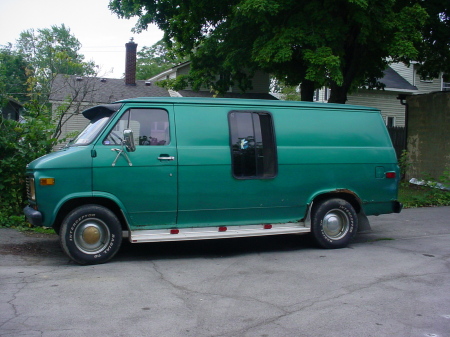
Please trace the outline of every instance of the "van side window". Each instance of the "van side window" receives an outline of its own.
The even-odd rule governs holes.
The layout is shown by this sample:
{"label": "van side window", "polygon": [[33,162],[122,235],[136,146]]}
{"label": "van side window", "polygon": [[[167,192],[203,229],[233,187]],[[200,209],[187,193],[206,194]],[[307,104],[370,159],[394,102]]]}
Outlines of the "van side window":
{"label": "van side window", "polygon": [[266,178],[271,178],[275,176],[277,172],[277,157],[272,116],[266,112],[244,111],[231,111],[229,114],[230,140],[231,154],[232,158],[233,174],[237,179]]}
{"label": "van side window", "polygon": [[149,145],[166,145],[170,142],[168,114],[166,110],[160,109],[128,109],[122,116],[108,135],[103,142],[104,145],[120,145],[123,137],[123,131],[126,129],[132,129],[136,146]]}

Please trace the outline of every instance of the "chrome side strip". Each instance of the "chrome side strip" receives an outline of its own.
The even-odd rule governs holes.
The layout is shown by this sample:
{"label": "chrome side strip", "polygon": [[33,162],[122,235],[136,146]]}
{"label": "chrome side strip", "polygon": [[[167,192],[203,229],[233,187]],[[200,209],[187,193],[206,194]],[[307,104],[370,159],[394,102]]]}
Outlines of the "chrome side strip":
{"label": "chrome side strip", "polygon": [[244,226],[199,227],[163,229],[153,230],[140,230],[130,231],[129,239],[131,243],[148,242],[179,241],[230,238],[285,234],[294,234],[309,233],[311,228],[307,228],[302,221],[297,223],[271,224],[248,225]]}

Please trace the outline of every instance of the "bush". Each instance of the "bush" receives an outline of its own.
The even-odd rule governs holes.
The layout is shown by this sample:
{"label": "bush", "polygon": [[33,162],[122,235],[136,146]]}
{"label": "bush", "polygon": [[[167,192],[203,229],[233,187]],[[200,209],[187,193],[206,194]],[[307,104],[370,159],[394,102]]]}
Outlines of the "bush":
{"label": "bush", "polygon": [[450,187],[450,171],[445,171],[439,179],[439,182],[437,182],[424,173],[424,177],[428,177],[423,181],[423,185],[417,185],[404,182],[400,185],[399,198],[402,203],[404,203],[405,207],[414,207],[437,206],[450,206],[450,191],[444,187]]}
{"label": "bush", "polygon": [[50,138],[54,127],[51,122],[50,118],[42,116],[31,116],[25,117],[20,122],[12,120],[7,120],[0,116],[0,160],[1,164],[0,169],[0,226],[10,227],[23,224],[22,210],[26,202],[25,172],[27,164],[37,158],[50,152],[56,140]]}

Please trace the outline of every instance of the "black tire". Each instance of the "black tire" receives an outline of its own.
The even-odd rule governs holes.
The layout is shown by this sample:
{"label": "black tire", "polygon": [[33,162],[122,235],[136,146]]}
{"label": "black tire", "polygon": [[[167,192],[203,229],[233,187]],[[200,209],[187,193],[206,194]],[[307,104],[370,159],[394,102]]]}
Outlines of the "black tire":
{"label": "black tire", "polygon": [[351,204],[345,200],[336,198],[327,200],[314,207],[312,216],[311,227],[311,232],[316,242],[323,248],[332,249],[342,248],[346,247],[356,234],[358,225],[357,215]]}
{"label": "black tire", "polygon": [[122,239],[122,231],[120,223],[115,214],[108,209],[102,206],[91,204],[78,207],[69,213],[65,218],[62,223],[60,231],[60,242],[63,250],[72,260],[80,264],[97,264],[107,262],[116,254],[120,247]]}

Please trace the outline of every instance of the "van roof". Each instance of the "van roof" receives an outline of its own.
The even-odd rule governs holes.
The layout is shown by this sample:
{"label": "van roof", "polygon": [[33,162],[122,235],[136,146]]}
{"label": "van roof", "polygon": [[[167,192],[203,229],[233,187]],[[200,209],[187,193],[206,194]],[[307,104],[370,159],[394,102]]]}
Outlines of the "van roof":
{"label": "van roof", "polygon": [[363,110],[367,112],[379,112],[379,109],[370,107],[351,105],[344,104],[322,103],[315,102],[293,101],[271,100],[252,99],[220,98],[187,97],[140,97],[136,98],[132,98],[119,101],[115,103],[159,103],[182,104],[196,104],[219,105],[259,106],[276,107],[294,107],[317,108],[335,109],[358,110]]}

